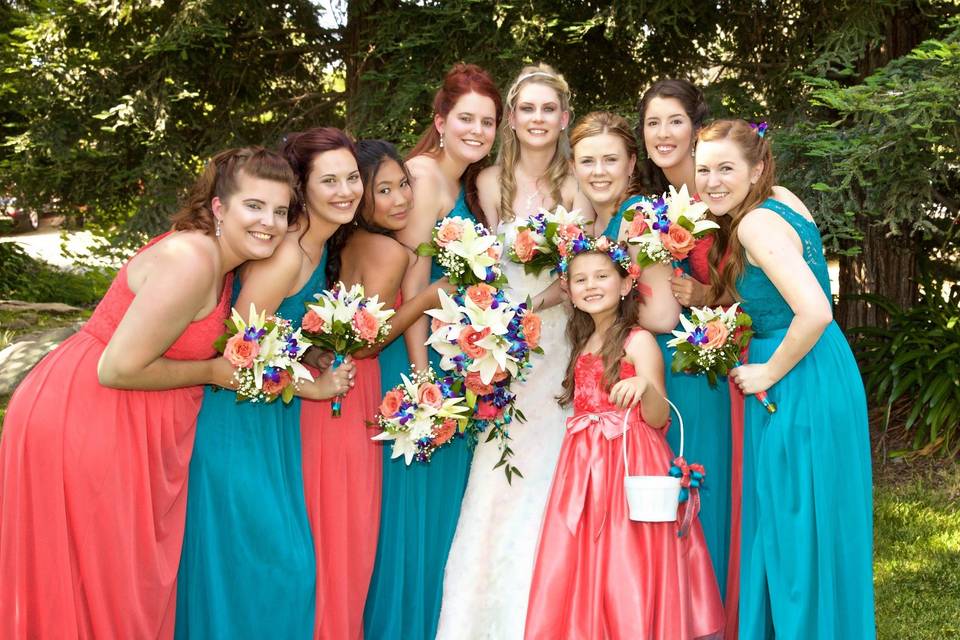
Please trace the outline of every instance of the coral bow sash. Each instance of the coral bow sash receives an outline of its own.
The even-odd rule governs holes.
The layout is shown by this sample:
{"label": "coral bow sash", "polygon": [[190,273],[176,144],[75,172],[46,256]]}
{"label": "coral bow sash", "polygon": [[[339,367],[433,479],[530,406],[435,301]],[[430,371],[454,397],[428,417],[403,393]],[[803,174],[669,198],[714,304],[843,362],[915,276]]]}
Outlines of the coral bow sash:
{"label": "coral bow sash", "polygon": [[607,468],[606,455],[607,447],[603,446],[602,439],[612,440],[625,434],[622,411],[607,411],[607,412],[583,414],[568,419],[567,424],[573,453],[566,477],[566,488],[559,505],[565,523],[572,534],[576,532],[586,506],[586,495],[592,484],[590,507],[595,524],[594,539],[599,536],[606,521],[607,511],[607,480],[604,475]]}

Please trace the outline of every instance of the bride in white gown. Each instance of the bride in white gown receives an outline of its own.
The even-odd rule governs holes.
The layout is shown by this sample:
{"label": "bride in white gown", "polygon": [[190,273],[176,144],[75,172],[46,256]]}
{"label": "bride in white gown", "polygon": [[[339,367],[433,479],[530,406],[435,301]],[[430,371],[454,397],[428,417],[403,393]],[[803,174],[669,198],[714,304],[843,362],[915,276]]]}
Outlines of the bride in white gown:
{"label": "bride in white gown", "polygon": [[[512,424],[509,432],[514,453],[511,463],[524,475],[508,483],[502,469],[492,469],[501,458],[497,441],[480,442],[476,448],[458,525],[445,571],[443,597],[437,638],[455,640],[493,639],[505,640],[522,639],[533,565],[542,517],[570,410],[563,409],[556,403],[570,355],[565,334],[568,311],[564,295],[546,269],[538,277],[524,273],[523,266],[504,260],[503,267],[512,296],[521,301],[529,295],[542,322],[541,341],[543,355],[534,355],[526,382],[513,384],[518,409],[526,416],[526,422]],[[576,183],[568,173],[569,144],[565,130],[569,119],[569,90],[563,78],[547,65],[525,67],[508,92],[498,165],[486,169],[478,178],[481,203],[488,220],[501,220],[496,229],[504,236],[504,247],[513,242],[517,227],[540,208],[563,204],[567,209],[578,205]]]}

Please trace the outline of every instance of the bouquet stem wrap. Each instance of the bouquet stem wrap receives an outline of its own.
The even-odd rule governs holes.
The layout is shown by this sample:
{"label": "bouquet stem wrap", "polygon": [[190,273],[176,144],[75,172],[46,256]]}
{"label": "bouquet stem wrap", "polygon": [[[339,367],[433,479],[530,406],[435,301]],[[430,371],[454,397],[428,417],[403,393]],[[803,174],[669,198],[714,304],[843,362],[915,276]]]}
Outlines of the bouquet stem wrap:
{"label": "bouquet stem wrap", "polygon": [[[761,391],[753,395],[757,398],[757,400],[761,402],[768,413],[772,414],[776,412],[777,408],[776,404],[769,401],[767,395],[767,391]],[[735,366],[742,366],[742,362],[738,360]]]}
{"label": "bouquet stem wrap", "polygon": [[[332,403],[332,417],[341,417],[342,403],[344,396],[345,395],[341,394],[335,397]],[[345,354],[335,353],[331,367],[335,370],[345,361]]]}

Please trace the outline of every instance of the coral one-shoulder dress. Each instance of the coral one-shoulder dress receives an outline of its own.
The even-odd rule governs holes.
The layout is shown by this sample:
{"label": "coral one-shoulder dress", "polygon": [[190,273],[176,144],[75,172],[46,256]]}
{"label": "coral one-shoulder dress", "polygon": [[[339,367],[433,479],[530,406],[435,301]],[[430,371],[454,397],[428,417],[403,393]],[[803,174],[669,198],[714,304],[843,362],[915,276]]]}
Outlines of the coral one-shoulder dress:
{"label": "coral one-shoulder dress", "polygon": [[[118,390],[100,385],[96,371],[102,352],[135,296],[128,286],[125,264],[84,328],[43,359],[20,385],[12,398],[5,418],[0,458],[0,638],[169,638],[173,635],[177,574],[184,528],[189,463],[194,442],[194,427],[204,389],[200,386],[157,391]],[[215,354],[212,344],[222,330],[228,307],[232,276],[227,277],[218,306],[205,318],[191,323],[163,356],[181,360],[208,359]]]}

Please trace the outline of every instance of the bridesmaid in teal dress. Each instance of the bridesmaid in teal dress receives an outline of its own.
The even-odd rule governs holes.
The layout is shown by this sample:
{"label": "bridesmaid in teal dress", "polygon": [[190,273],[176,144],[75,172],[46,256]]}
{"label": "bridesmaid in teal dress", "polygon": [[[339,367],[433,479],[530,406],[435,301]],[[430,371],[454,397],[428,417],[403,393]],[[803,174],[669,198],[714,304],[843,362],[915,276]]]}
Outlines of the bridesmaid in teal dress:
{"label": "bridesmaid in teal dress", "polygon": [[[365,633],[370,639],[429,640],[435,637],[440,608],[445,564],[454,535],[469,471],[471,452],[466,439],[458,439],[437,451],[429,463],[406,466],[402,458],[389,460],[389,450],[384,452],[383,501],[377,557],[365,611]],[[397,239],[410,248],[430,240],[432,229],[439,220],[451,214],[476,221],[481,210],[477,201],[476,176],[486,163],[502,113],[501,98],[489,74],[475,65],[458,64],[448,73],[434,100],[434,121],[408,156],[407,166],[413,178],[414,204],[407,227],[397,233]],[[400,383],[399,374],[411,365],[421,368],[431,365],[439,371],[439,355],[425,347],[428,325],[426,315],[405,332],[405,349],[410,360],[404,362],[400,345],[389,346],[381,355],[381,377],[384,390]],[[402,289],[404,299],[411,299],[444,275],[441,267],[422,257],[407,270]]]}
{"label": "bridesmaid in teal dress", "polygon": [[749,347],[749,363],[731,371],[731,378],[748,396],[764,390],[778,410],[770,415],[755,398],[746,398],[739,636],[745,639],[782,638],[875,638],[872,572],[872,493],[870,449],[865,395],[857,364],[841,330],[832,318],[830,285],[819,232],[804,204],[786,189],[774,186],[774,162],[764,127],[755,130],[743,120],[715,122],[701,130],[696,153],[697,188],[724,226],[716,237],[719,245],[729,247],[729,258],[712,289],[736,296],[753,319],[754,336]]}
{"label": "bridesmaid in teal dress", "polygon": [[[316,566],[304,495],[300,430],[300,398],[288,404],[237,403],[235,393],[207,390],[199,415],[188,490],[187,519],[178,583],[176,638],[310,638],[313,632],[315,615],[314,599]],[[286,236],[272,258],[248,265],[234,284],[233,305],[245,311],[252,302],[260,310],[280,315],[299,327],[306,300],[324,287],[324,243],[340,225],[352,218],[360,193],[357,165],[348,139],[336,129],[316,129],[288,136],[287,146],[322,148],[311,165],[310,180],[298,175],[301,191],[306,194],[306,215]],[[354,366],[351,361],[336,370],[326,370],[315,382],[302,384],[298,394],[311,399],[325,399],[350,389]]]}
{"label": "bridesmaid in teal dress", "polygon": [[[742,434],[742,423],[732,424],[730,392],[726,377],[721,377],[715,387],[711,387],[705,377],[671,372],[673,350],[665,344],[674,337],[669,331],[656,335],[664,358],[668,397],[677,404],[685,420],[685,458],[703,464],[708,474],[706,489],[702,491],[700,517],[721,594],[730,608],[735,609],[736,592],[727,597],[728,586],[735,592],[738,581],[728,584],[728,567],[731,561],[731,545],[738,534],[731,525],[732,513],[739,513],[739,482],[732,477],[739,474],[740,447],[735,434]],[[656,82],[645,91],[638,103],[638,122],[635,131],[646,155],[639,168],[645,192],[654,195],[665,194],[671,186],[678,191],[685,185],[689,194],[696,194],[693,154],[695,136],[708,116],[708,107],[701,90],[687,80],[665,79]],[[681,270],[671,277],[671,291],[686,312],[690,306],[732,305],[733,298],[713,299],[710,295],[710,261],[716,266],[720,259],[710,255],[714,237],[708,236],[696,243],[688,258],[673,265]],[[666,438],[675,452],[679,447],[679,430],[671,429]],[[735,552],[732,562],[738,562]]]}

